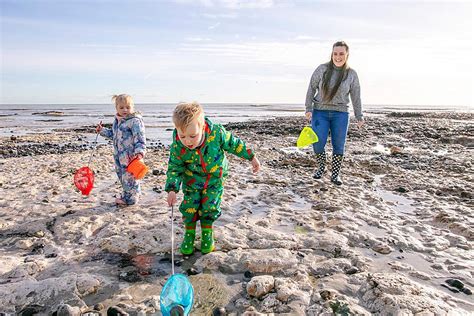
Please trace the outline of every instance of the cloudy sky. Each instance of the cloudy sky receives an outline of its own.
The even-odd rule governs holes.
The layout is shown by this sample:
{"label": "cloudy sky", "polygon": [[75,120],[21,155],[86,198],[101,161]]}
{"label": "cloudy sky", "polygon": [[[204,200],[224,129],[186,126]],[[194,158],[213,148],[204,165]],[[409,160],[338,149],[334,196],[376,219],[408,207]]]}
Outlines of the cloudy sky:
{"label": "cloudy sky", "polygon": [[130,93],[137,101],[154,103],[193,100],[202,102],[303,103],[311,74],[318,65],[329,60],[332,44],[338,40],[344,40],[351,46],[349,64],[358,72],[362,87],[362,96],[364,104],[425,105],[458,105],[474,107],[472,94],[473,78],[473,6],[471,1],[405,1],[225,0],[128,1],[84,0],[0,0],[1,22],[1,78],[0,103],[109,103],[111,93]]}

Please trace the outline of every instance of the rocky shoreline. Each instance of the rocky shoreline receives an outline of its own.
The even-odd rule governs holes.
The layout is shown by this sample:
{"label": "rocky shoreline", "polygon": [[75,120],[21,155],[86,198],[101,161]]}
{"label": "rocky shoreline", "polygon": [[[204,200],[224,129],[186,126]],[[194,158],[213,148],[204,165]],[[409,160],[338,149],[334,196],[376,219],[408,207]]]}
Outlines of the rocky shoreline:
{"label": "rocky shoreline", "polygon": [[[230,156],[231,167],[222,206],[223,214],[216,224],[217,251],[202,257],[199,252],[188,258],[177,256],[177,271],[187,274],[195,289],[195,303],[192,315],[294,315],[347,314],[378,315],[470,314],[474,312],[473,284],[474,258],[473,250],[474,232],[474,170],[472,156],[474,145],[474,113],[405,113],[392,112],[368,116],[365,128],[350,127],[343,170],[344,186],[331,185],[328,174],[320,181],[311,178],[316,164],[310,149],[298,150],[294,147],[299,132],[306,122],[303,118],[281,118],[262,121],[226,124],[227,128],[256,148],[263,165],[262,173],[252,176],[248,162]],[[103,144],[98,147],[93,166],[96,176],[96,185],[90,198],[81,197],[72,184],[72,175],[90,152],[91,144],[85,135],[91,130],[0,138],[0,191],[0,248],[3,254],[0,260],[0,313],[34,312],[47,315],[59,311],[69,316],[89,311],[90,315],[105,314],[113,309],[134,315],[159,314],[159,293],[170,272],[170,215],[163,190],[168,150],[160,143],[154,141],[145,160],[152,170],[143,183],[143,198],[139,206],[119,208],[113,205],[113,194],[120,192],[114,173],[110,146]],[[175,214],[176,241],[182,240],[182,230],[180,216]]]}

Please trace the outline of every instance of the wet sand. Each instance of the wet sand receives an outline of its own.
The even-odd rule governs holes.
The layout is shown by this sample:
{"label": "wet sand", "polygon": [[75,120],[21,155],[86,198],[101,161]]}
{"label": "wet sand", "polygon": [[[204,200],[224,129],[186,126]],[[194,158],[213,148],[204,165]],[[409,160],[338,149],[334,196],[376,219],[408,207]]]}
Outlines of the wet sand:
{"label": "wet sand", "polygon": [[[339,187],[330,183],[328,171],[323,180],[313,180],[315,161],[310,148],[299,150],[295,149],[296,138],[305,121],[298,118],[270,119],[266,121],[227,124],[227,128],[253,146],[263,164],[261,173],[253,176],[249,163],[229,155],[230,169],[222,205],[223,214],[215,225],[217,251],[203,257],[199,252],[188,258],[177,255],[176,270],[187,274],[195,289],[195,303],[192,315],[209,315],[217,308],[231,315],[257,315],[261,314],[314,315],[328,313],[379,314],[472,314],[474,310],[473,288],[474,254],[472,249],[474,237],[474,173],[472,155],[474,147],[474,115],[470,113],[395,113],[372,114],[363,129],[350,126],[342,173],[345,184]],[[163,190],[168,152],[160,142],[154,140],[145,160],[152,171],[143,180],[143,195],[139,206],[119,208],[113,204],[114,195],[121,193],[113,167],[112,146],[101,144],[94,154],[92,167],[96,174],[96,186],[89,197],[82,197],[72,183],[73,174],[88,158],[91,151],[91,128],[44,135],[16,136],[0,139],[0,260],[0,313],[35,312],[49,315],[60,308],[72,315],[95,310],[105,315],[112,305],[132,315],[159,314],[159,297],[162,286],[170,274],[170,213]],[[180,215],[175,212],[176,247],[183,238]]]}

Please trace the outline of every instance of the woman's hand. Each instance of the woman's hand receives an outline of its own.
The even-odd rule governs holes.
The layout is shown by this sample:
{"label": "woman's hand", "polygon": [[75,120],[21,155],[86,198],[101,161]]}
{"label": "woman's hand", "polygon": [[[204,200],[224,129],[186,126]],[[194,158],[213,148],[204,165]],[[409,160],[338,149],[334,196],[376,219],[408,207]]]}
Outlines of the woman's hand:
{"label": "woman's hand", "polygon": [[311,121],[312,117],[312,112],[306,112],[305,115],[308,121]]}
{"label": "woman's hand", "polygon": [[258,159],[254,156],[251,162],[252,164],[252,169],[253,173],[255,173],[259,172],[261,164],[260,163]]}
{"label": "woman's hand", "polygon": [[362,128],[363,125],[364,127],[365,121],[363,118],[357,121],[357,126],[358,128]]}
{"label": "woman's hand", "polygon": [[97,125],[96,129],[96,133],[100,133],[100,132],[103,128],[102,121]]}
{"label": "woman's hand", "polygon": [[177,200],[177,196],[176,192],[172,191],[168,192],[168,195],[167,200],[168,206],[174,206],[172,205],[176,204]]}

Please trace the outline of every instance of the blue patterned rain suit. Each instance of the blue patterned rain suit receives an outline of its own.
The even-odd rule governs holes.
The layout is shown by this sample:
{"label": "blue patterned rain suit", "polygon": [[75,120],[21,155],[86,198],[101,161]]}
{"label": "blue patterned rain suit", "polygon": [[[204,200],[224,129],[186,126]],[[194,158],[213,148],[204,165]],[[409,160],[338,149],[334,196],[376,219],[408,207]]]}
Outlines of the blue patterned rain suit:
{"label": "blue patterned rain suit", "polygon": [[126,168],[136,155],[140,154],[145,155],[146,145],[144,121],[139,113],[133,113],[124,118],[120,118],[116,116],[111,129],[105,127],[101,130],[100,135],[113,141],[115,167],[117,175],[121,183],[123,190],[122,198],[128,205],[137,204],[141,190],[140,187],[140,182],[135,179],[132,174],[126,171]]}

